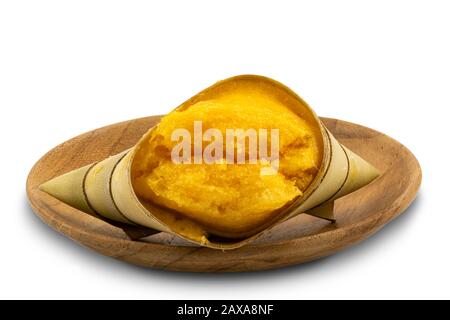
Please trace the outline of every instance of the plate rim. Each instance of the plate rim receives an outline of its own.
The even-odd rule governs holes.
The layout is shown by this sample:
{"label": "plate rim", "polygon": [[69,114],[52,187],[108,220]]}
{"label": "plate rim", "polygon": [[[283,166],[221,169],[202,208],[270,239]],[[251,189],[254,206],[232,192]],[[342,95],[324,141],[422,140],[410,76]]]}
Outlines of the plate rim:
{"label": "plate rim", "polygon": [[[102,247],[98,247],[80,238],[84,237],[103,241],[130,249],[131,245],[135,247],[135,255],[147,253],[148,251],[175,249],[183,252],[180,256],[189,255],[199,256],[203,254],[215,257],[223,251],[199,246],[186,246],[138,241],[130,238],[114,236],[109,236],[105,234],[92,232],[82,228],[80,223],[69,225],[62,217],[60,212],[54,210],[54,217],[49,217],[40,206],[38,198],[45,199],[44,201],[55,202],[67,207],[72,211],[80,211],[65,204],[38,189],[34,182],[38,167],[56,150],[63,147],[68,143],[77,139],[83,139],[89,134],[119,126],[129,127],[135,121],[148,122],[156,121],[160,116],[150,116],[116,123],[89,131],[68,140],[51,149],[34,164],[27,178],[26,189],[28,200],[35,214],[48,225],[57,231],[77,242],[102,254],[131,263],[165,270],[205,272],[201,269],[189,268],[174,261],[170,263],[153,264],[133,258],[133,254],[125,253],[121,250],[115,253],[114,249],[101,253]],[[272,267],[277,268],[297,264],[313,260],[333,254],[366,239],[402,213],[414,200],[420,187],[422,177],[422,173],[419,162],[411,152],[399,142],[381,132],[353,123],[341,120],[321,117],[322,122],[330,124],[341,124],[358,127],[389,139],[403,149],[416,169],[418,175],[405,189],[400,207],[394,208],[395,200],[389,207],[368,216],[356,222],[335,229],[304,236],[299,238],[279,240],[275,242],[259,243],[251,243],[241,248],[231,250],[226,253],[233,256],[240,252],[248,253],[265,250],[275,250],[281,247],[286,251],[302,242],[309,241],[321,241],[321,237],[330,236],[330,232],[336,236],[340,233],[352,234],[355,229],[367,229],[362,232],[365,236],[356,241],[352,241],[338,249],[331,252],[324,252],[320,255],[315,255],[309,259],[305,258],[301,261],[284,263],[286,264]],[[270,260],[266,267],[259,266],[253,269],[248,265],[243,265],[234,269],[230,268],[225,270],[209,270],[214,272],[233,271],[251,271],[271,269]],[[100,223],[109,224],[102,219]],[[381,178],[377,178],[373,183]]]}

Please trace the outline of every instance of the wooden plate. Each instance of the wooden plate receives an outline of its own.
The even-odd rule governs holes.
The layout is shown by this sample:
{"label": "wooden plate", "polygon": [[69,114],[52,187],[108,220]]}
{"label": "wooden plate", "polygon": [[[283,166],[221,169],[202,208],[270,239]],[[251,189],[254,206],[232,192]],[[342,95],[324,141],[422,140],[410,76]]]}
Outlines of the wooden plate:
{"label": "wooden plate", "polygon": [[337,252],[367,238],[404,211],[414,199],[421,181],[421,170],[418,162],[411,152],[398,142],[383,134],[362,126],[339,120],[322,118],[324,123],[340,142],[366,159],[382,171],[382,175],[369,185],[336,201],[335,210],[337,222],[333,223],[303,214],[281,224],[256,241],[242,248],[225,252],[197,246],[186,242],[175,236],[149,229],[133,227],[96,217],[73,208],[39,190],[37,186],[48,180],[71,170],[105,158],[133,146],[142,134],[160,120],[159,115],[115,124],[80,135],[54,148],[35,164],[27,179],[27,194],[32,207],[38,216],[54,229],[79,243],[100,253],[127,262],[148,267],[180,271],[207,272],[228,272],[251,271],[283,267],[317,259]]}

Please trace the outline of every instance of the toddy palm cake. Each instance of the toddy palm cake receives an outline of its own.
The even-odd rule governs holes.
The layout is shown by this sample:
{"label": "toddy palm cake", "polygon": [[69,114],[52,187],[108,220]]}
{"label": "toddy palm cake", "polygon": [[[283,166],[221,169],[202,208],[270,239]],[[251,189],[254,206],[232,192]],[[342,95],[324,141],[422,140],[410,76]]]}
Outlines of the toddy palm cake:
{"label": "toddy palm cake", "polygon": [[[273,95],[263,82],[255,89],[252,82],[244,82],[236,87],[234,82],[224,86],[218,95],[211,95],[189,105],[175,110],[163,118],[147,139],[141,143],[133,162],[132,171],[132,179],[135,192],[141,198],[174,210],[182,217],[188,218],[202,226],[205,232],[233,238],[238,238],[250,234],[275,217],[278,210],[302,195],[318,172],[321,163],[322,143],[320,133],[316,123],[303,118],[291,110],[281,95]],[[181,141],[172,139],[172,133],[181,127],[187,130],[188,138],[186,150],[180,150],[186,154],[184,163],[174,162],[171,152]],[[279,156],[276,171],[270,164],[271,152],[266,152],[265,160],[257,156],[261,145],[269,139],[274,140],[273,129],[275,129],[279,140],[277,148],[266,143],[266,147]],[[199,157],[195,159],[194,140],[201,138]],[[216,132],[215,141],[205,141],[212,129]],[[209,149],[213,152],[211,161],[203,157]],[[236,133],[242,132],[242,140]],[[243,158],[238,162],[241,153]],[[287,103],[295,104],[294,100]],[[253,142],[254,148],[249,147]]]}

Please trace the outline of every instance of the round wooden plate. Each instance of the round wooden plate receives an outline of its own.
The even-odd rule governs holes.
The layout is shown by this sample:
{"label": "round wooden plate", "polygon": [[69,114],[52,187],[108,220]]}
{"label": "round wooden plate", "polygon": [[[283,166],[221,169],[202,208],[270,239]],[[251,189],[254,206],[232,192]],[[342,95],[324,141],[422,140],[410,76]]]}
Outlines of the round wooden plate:
{"label": "round wooden plate", "polygon": [[261,238],[246,246],[235,250],[223,251],[200,247],[188,243],[173,235],[144,228],[134,227],[110,221],[82,212],[67,205],[38,189],[40,184],[56,176],[120,152],[134,145],[147,130],[159,121],[160,115],[115,124],[80,135],[54,148],[35,164],[27,179],[27,192],[32,208],[41,219],[53,228],[79,243],[100,253],[127,262],[143,266],[168,270],[202,272],[229,272],[252,271],[282,267],[314,260],[337,252],[367,238],[404,211],[414,199],[421,181],[421,170],[418,162],[411,152],[398,142],[383,134],[362,126],[339,120],[322,118],[323,122],[340,142],[366,159],[382,171],[382,175],[367,186],[336,201],[335,206],[336,224],[304,214],[280,224]]}

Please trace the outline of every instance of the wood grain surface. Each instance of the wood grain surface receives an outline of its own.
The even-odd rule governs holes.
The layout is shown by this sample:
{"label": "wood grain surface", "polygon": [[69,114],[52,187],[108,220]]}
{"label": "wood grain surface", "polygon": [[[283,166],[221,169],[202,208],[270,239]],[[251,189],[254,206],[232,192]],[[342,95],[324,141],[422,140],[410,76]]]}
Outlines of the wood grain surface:
{"label": "wood grain surface", "polygon": [[336,201],[335,212],[337,222],[333,223],[303,214],[280,224],[261,238],[242,248],[225,252],[193,245],[169,234],[113,222],[82,212],[67,205],[38,189],[40,184],[56,176],[120,152],[134,145],[141,136],[159,120],[161,116],[154,116],[119,123],[88,132],[63,143],[50,151],[37,162],[30,173],[27,182],[27,192],[30,203],[35,213],[52,228],[79,243],[99,253],[127,262],[147,267],[179,271],[206,272],[231,272],[252,271],[276,268],[302,263],[330,255],[366,239],[404,211],[414,199],[421,182],[421,170],[418,162],[411,152],[397,141],[383,134],[368,128],[340,120],[321,118],[324,123],[340,142],[363,157],[381,170],[382,175],[369,185]]}

